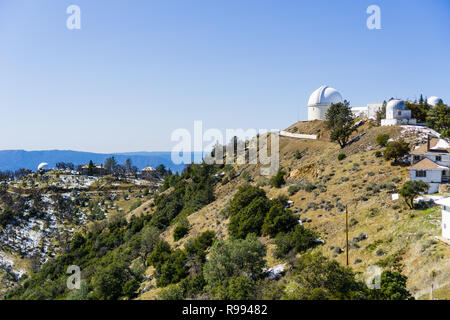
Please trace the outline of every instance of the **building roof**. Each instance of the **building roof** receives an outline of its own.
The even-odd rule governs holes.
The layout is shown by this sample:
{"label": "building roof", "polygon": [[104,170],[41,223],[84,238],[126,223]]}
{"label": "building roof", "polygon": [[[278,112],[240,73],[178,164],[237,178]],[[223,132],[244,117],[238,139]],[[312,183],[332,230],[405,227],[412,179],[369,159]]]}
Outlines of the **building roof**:
{"label": "building roof", "polygon": [[342,96],[341,95],[337,90],[326,85],[323,85],[312,93],[308,101],[308,107],[310,106],[321,105],[328,105],[343,102]]}
{"label": "building roof", "polygon": [[427,158],[425,158],[423,159],[412,166],[408,168],[411,169],[417,169],[421,170],[428,169],[438,169],[447,170],[448,168],[437,164],[431,160]]}
{"label": "building roof", "polygon": [[[96,168],[102,168],[104,167],[100,164],[94,164],[93,167]],[[89,168],[89,164],[84,164],[86,165],[82,165],[81,168],[87,168],[85,169]]]}
{"label": "building roof", "polygon": [[417,148],[412,151],[411,154],[415,154],[434,153],[450,153],[450,145],[447,141],[443,139],[434,138],[430,140],[430,150],[427,149],[427,143],[423,144]]}

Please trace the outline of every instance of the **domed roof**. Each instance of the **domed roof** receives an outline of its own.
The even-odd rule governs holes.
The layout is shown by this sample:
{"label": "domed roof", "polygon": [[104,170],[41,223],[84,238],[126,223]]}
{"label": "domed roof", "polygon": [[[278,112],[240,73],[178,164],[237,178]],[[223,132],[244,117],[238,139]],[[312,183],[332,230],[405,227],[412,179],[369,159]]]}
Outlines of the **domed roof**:
{"label": "domed roof", "polygon": [[386,111],[391,110],[405,110],[405,104],[403,100],[393,99],[388,102],[386,106]]}
{"label": "domed roof", "polygon": [[308,106],[323,105],[328,105],[343,102],[343,100],[341,94],[335,89],[325,85],[323,85],[312,93],[310,97],[308,102]]}
{"label": "domed roof", "polygon": [[46,162],[42,163],[39,164],[37,169],[38,171],[42,169],[46,169],[48,165],[48,163],[44,163]]}
{"label": "domed roof", "polygon": [[434,96],[432,96],[427,99],[427,104],[432,106],[435,107],[442,99],[438,97]]}

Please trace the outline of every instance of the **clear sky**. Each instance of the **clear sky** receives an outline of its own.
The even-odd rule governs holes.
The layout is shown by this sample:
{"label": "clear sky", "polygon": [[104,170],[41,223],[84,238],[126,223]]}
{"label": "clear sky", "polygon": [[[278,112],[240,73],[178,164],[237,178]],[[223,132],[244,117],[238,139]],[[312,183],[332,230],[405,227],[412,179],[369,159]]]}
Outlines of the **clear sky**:
{"label": "clear sky", "polygon": [[[205,128],[273,128],[284,129],[296,121],[307,119],[307,101],[310,93],[324,83],[339,90],[354,107],[395,97],[414,99],[422,93],[427,96],[435,95],[450,101],[450,0],[415,1],[411,0],[336,0],[332,1],[200,0],[115,1],[109,0],[0,0],[0,149],[67,149],[98,152],[163,151],[172,149],[171,132],[178,128],[193,130],[193,120],[202,120]],[[370,30],[366,27],[367,7],[373,3],[381,8],[381,30]],[[81,8],[81,30],[68,30],[66,8],[73,3]]]}

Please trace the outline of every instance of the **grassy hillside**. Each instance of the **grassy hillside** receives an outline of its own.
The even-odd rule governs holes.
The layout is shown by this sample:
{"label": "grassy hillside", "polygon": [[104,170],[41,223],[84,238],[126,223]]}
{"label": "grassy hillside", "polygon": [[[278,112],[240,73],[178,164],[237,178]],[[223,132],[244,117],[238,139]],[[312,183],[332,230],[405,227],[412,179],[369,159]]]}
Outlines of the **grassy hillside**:
{"label": "grassy hillside", "polygon": [[[409,210],[402,200],[392,200],[392,196],[408,178],[408,171],[406,167],[391,164],[379,156],[384,150],[376,144],[376,136],[385,132],[393,139],[403,136],[413,144],[418,142],[414,136],[406,136],[399,127],[373,127],[365,122],[353,135],[361,138],[342,149],[336,144],[328,141],[329,135],[322,121],[297,123],[286,129],[291,132],[317,134],[321,140],[317,141],[280,137],[280,165],[285,174],[285,184],[278,188],[272,186],[271,177],[259,175],[261,165],[230,165],[220,166],[192,165],[181,175],[169,176],[156,194],[141,198],[142,186],[132,193],[125,187],[120,191],[137,199],[127,200],[124,193],[108,206],[114,212],[101,221],[92,221],[68,240],[68,248],[45,264],[27,280],[21,279],[15,290],[10,290],[6,297],[10,299],[93,299],[222,298],[229,299],[250,297],[264,299],[333,298],[340,299],[367,298],[367,293],[362,286],[368,268],[375,265],[384,270],[400,271],[408,277],[407,288],[417,298],[427,298],[432,280],[438,299],[449,299],[450,248],[436,238],[440,233],[440,209],[436,207]],[[230,221],[236,218],[235,200],[238,193],[242,197],[242,186],[261,188],[265,194],[257,197],[261,207],[266,206],[264,225],[271,211],[284,217],[281,223],[288,223],[291,215],[302,222],[302,228],[295,226],[296,233],[284,231],[275,236],[260,231],[257,239],[241,236],[231,241]],[[64,285],[67,278],[64,267],[73,264],[82,267],[83,288],[72,293]],[[286,263],[285,275],[272,281],[261,273],[261,264],[268,268]],[[344,268],[345,262],[345,206],[349,210],[350,268]],[[287,254],[279,254],[281,241],[298,241],[288,236],[302,237],[301,243]],[[318,276],[336,280],[341,286],[334,285],[316,288],[307,288]],[[97,181],[87,191],[93,201],[104,196],[96,193],[96,186],[108,189],[112,183]],[[230,255],[222,263],[230,263],[234,273],[219,276],[221,255]],[[239,209],[239,213],[258,214],[260,207],[250,206]],[[287,200],[293,201],[288,211],[283,208]],[[345,159],[337,160],[340,153],[345,153]],[[316,236],[325,241],[321,245]]]}
{"label": "grassy hillside", "polygon": [[[191,239],[207,229],[214,230],[222,237],[228,237],[227,224],[229,220],[221,214],[240,185],[251,184],[261,186],[267,193],[268,197],[274,198],[280,195],[287,195],[294,203],[292,208],[295,215],[306,221],[304,225],[318,232],[326,244],[312,249],[345,265],[345,253],[338,253],[340,248],[345,250],[345,218],[344,207],[348,204],[350,227],[349,235],[350,243],[349,259],[351,268],[364,280],[364,273],[370,265],[376,265],[384,269],[401,270],[408,278],[408,288],[418,298],[426,298],[431,286],[432,272],[435,272],[434,285],[436,289],[442,288],[436,297],[449,300],[448,292],[450,268],[450,247],[434,238],[440,234],[440,208],[436,207],[420,210],[409,210],[401,199],[392,201],[392,196],[410,176],[406,167],[395,166],[374,154],[384,150],[376,144],[376,138],[379,134],[388,133],[393,140],[401,136],[414,143],[414,137],[404,136],[399,127],[372,127],[368,124],[363,124],[353,136],[365,133],[360,140],[342,149],[335,143],[323,141],[300,140],[292,138],[280,137],[280,165],[286,173],[286,185],[279,189],[270,186],[269,177],[259,176],[260,165],[234,166],[233,171],[225,176],[229,182],[223,185],[218,184],[215,189],[216,200],[204,208],[187,217],[191,226],[189,234],[184,238],[176,242],[172,239],[175,226],[170,226],[161,236],[174,247],[181,247]],[[287,131],[319,135],[319,139],[326,140],[330,137],[322,121],[295,123]],[[275,245],[273,240],[268,238],[260,238],[268,247],[267,262],[270,267],[285,262],[273,257]],[[155,297],[155,292],[149,291],[140,297],[145,298]],[[337,157],[341,153],[347,154],[343,161],[338,161]],[[368,237],[362,240],[356,239],[361,233]],[[301,153],[301,159],[296,158],[297,153]],[[292,189],[300,189],[292,193]]]}

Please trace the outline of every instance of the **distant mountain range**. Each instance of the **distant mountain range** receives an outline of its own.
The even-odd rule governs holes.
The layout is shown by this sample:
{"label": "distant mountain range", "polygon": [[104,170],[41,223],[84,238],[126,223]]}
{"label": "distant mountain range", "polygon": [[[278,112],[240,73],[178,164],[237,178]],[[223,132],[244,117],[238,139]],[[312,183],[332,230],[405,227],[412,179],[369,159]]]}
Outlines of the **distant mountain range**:
{"label": "distant mountain range", "polygon": [[95,163],[100,164],[104,164],[106,158],[113,156],[119,164],[124,164],[126,159],[130,158],[133,165],[141,169],[147,166],[155,167],[162,164],[168,169],[170,169],[174,172],[180,172],[184,169],[185,164],[176,165],[171,159],[171,152],[141,152],[119,153],[104,154],[100,153],[83,152],[68,150],[50,150],[36,151],[14,150],[4,150],[0,152],[0,171],[11,170],[16,170],[20,168],[30,169],[36,171],[38,165],[44,162],[48,163],[51,168],[56,167],[56,163],[61,162],[71,162],[76,166],[82,164],[87,164],[91,160]]}

